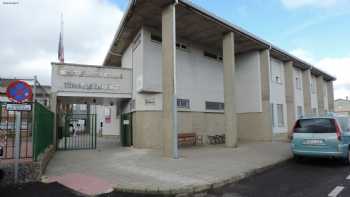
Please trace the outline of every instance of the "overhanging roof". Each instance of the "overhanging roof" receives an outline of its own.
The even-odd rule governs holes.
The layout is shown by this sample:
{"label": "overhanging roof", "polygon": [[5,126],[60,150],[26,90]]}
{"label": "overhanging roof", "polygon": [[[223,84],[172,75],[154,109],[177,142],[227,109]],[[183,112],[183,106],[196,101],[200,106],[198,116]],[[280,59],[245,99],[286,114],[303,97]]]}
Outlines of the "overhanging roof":
{"label": "overhanging roof", "polygon": [[235,49],[236,53],[241,53],[252,50],[271,49],[271,55],[283,61],[293,61],[295,66],[304,69],[311,69],[312,74],[318,76],[322,75],[325,80],[335,80],[336,78],[300,59],[273,45],[269,42],[260,38],[229,22],[212,14],[205,10],[186,0],[131,0],[128,8],[123,18],[104,61],[103,65],[121,65],[121,57],[123,53],[132,41],[141,27],[146,26],[161,31],[161,12],[164,7],[174,2],[178,2],[176,9],[176,26],[177,38],[189,41],[205,47],[217,48],[217,50],[222,50],[222,35],[232,30],[235,34]]}

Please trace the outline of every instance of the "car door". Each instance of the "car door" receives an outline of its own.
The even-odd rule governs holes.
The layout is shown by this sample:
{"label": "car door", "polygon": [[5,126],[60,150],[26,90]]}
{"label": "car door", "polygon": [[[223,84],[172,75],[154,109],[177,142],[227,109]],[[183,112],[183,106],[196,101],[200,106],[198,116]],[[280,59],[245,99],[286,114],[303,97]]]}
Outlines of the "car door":
{"label": "car door", "polygon": [[338,121],[342,129],[342,138],[341,140],[343,144],[350,144],[350,118],[348,117],[340,117],[342,118],[338,118]]}

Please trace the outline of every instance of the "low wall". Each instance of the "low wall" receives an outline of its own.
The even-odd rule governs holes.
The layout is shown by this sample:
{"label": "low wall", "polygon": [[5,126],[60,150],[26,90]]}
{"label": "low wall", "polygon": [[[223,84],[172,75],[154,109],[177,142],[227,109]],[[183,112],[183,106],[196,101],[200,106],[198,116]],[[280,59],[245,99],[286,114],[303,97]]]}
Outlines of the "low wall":
{"label": "low wall", "polygon": [[[48,164],[48,163],[53,156],[55,151],[53,146],[51,145],[46,149],[44,153],[40,154],[38,158],[38,161],[24,160],[20,161],[19,165],[18,176],[18,183],[21,183],[34,181],[38,181],[44,172]],[[14,182],[14,170],[15,164],[13,160],[9,161],[0,160],[0,170],[4,171],[4,176],[2,180],[0,180],[0,185],[4,185],[13,184]]]}
{"label": "low wall", "polygon": [[[162,112],[158,111],[140,111],[136,112],[133,112],[133,143],[135,148],[153,148],[158,149],[162,146],[161,142],[163,138],[162,131]],[[208,144],[206,136],[225,133],[224,113],[205,112],[178,111],[178,129],[180,133],[194,132],[199,135],[203,135],[204,139],[204,144]],[[239,140],[254,141],[271,141],[273,137],[272,132],[271,117],[268,112],[266,113],[243,113],[237,114],[237,120],[238,138]]]}

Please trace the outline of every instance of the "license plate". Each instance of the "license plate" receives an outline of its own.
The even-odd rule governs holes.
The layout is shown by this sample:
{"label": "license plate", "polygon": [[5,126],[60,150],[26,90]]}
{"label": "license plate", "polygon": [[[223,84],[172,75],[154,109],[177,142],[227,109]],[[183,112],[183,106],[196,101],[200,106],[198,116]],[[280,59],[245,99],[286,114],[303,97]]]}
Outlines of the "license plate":
{"label": "license plate", "polygon": [[305,145],[323,145],[324,144],[323,140],[319,139],[307,139],[309,140],[304,140],[303,143]]}

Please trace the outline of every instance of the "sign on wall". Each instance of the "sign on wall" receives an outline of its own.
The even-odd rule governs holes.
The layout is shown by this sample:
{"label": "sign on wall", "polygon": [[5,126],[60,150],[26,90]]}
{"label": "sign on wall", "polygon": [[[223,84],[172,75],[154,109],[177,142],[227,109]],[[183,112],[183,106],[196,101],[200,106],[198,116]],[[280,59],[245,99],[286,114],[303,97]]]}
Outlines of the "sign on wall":
{"label": "sign on wall", "polygon": [[131,97],[131,69],[97,66],[69,64],[53,64],[52,71],[52,91],[58,93],[58,96],[63,96],[67,93],[73,93],[82,94],[86,97],[86,94],[94,94],[91,96],[98,96],[100,93],[107,97],[113,97],[113,95],[117,97],[121,95],[124,97]]}

